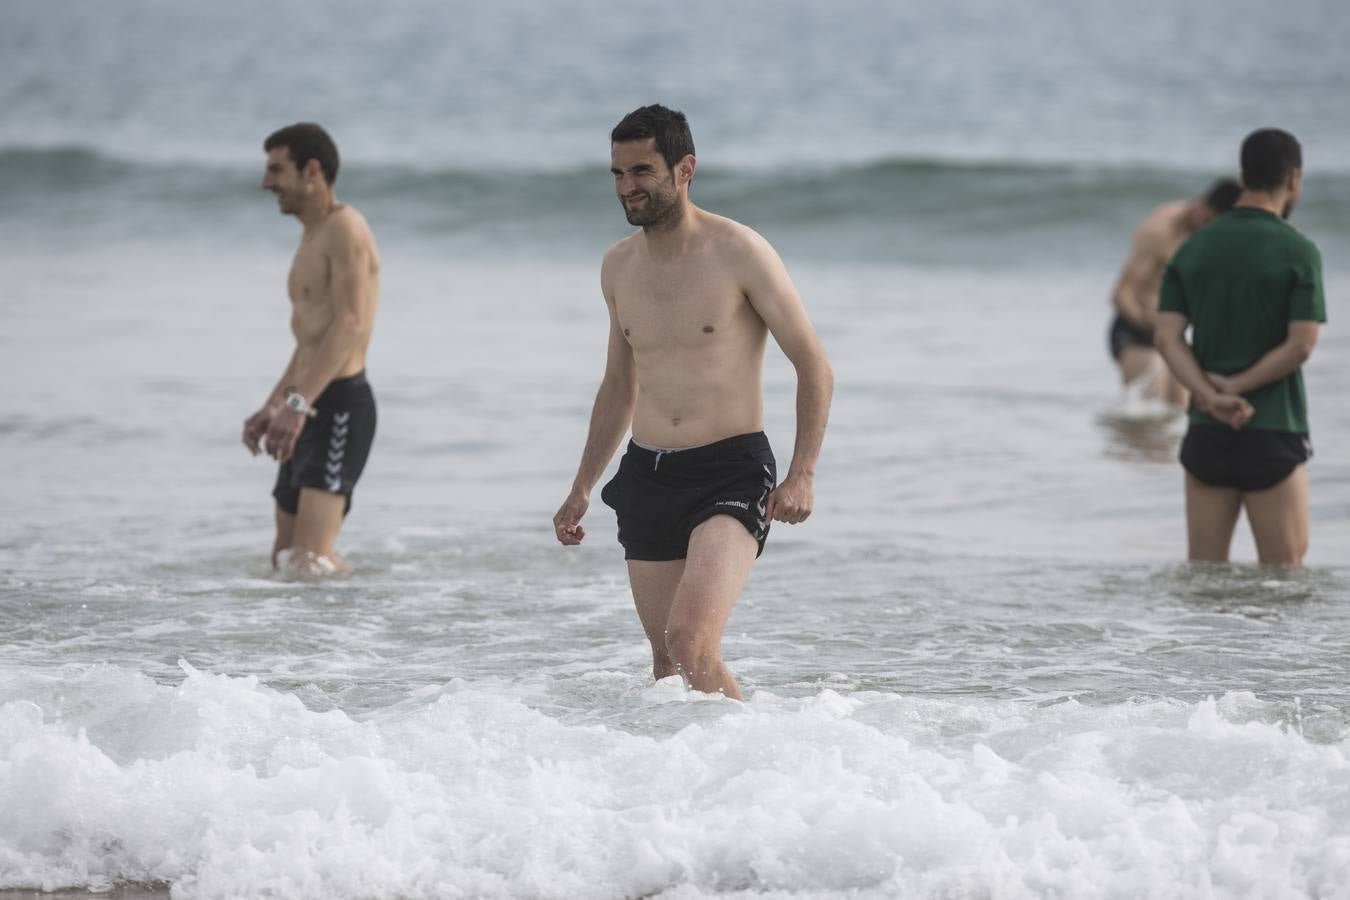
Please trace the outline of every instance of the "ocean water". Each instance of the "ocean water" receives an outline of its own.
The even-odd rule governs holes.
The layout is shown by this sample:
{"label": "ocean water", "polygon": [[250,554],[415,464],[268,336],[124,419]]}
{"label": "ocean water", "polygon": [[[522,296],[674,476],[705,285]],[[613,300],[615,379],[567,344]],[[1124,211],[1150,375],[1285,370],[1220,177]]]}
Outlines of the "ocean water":
{"label": "ocean water", "polygon": [[[1350,17],[1340,3],[1078,3],[812,4],[399,3],[60,4],[10,0],[0,15],[0,457],[0,895],[210,898],[1350,898],[1350,412],[1350,342],[1337,323],[1350,267],[1350,123],[1339,111],[1350,88]],[[549,520],[570,485],[603,361],[606,314],[597,287],[599,255],[626,230],[607,173],[607,131],[626,110],[657,98],[689,112],[700,153],[695,200],[761,230],[782,253],[835,362],[837,393],[810,522],[775,529],[727,630],[723,651],[748,696],[742,704],[653,681],[609,512],[596,499],[582,548],[558,547]],[[1107,295],[1139,216],[1232,171],[1241,136],[1265,123],[1287,126],[1305,142],[1307,193],[1293,221],[1323,249],[1330,321],[1306,370],[1313,419],[1312,544],[1305,570],[1262,569],[1240,522],[1232,565],[1186,565],[1177,442],[1182,427],[1121,396],[1106,351]],[[284,275],[299,230],[259,190],[262,136],[300,117],[329,124],[345,155],[338,193],[367,213],[382,247],[384,299],[369,359],[381,428],[339,547],[357,572],[325,582],[290,582],[269,572],[272,465],[246,455],[237,434],[289,353]],[[784,465],[791,454],[793,372],[771,348],[766,373],[768,432]]]}

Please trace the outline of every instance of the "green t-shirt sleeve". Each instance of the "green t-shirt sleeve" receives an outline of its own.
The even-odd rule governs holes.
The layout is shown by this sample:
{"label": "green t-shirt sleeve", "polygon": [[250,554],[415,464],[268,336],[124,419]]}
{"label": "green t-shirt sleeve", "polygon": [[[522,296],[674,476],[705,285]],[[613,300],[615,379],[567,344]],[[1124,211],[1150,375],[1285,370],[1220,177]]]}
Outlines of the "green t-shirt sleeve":
{"label": "green t-shirt sleeve", "polygon": [[1174,264],[1167,264],[1160,293],[1158,310],[1162,312],[1174,312],[1183,314],[1189,319],[1190,315],[1180,275]]}
{"label": "green t-shirt sleeve", "polygon": [[1325,322],[1326,318],[1320,254],[1314,245],[1308,243],[1305,251],[1293,265],[1293,286],[1290,297],[1289,318],[1295,320]]}

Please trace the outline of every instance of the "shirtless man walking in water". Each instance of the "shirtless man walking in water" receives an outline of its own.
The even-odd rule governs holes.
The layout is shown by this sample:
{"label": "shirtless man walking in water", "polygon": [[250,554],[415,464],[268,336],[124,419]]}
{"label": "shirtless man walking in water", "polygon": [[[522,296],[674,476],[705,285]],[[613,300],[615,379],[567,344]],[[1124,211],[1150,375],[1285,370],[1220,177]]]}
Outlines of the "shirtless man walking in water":
{"label": "shirtless man walking in water", "polygon": [[[749,228],[693,206],[688,195],[697,164],[685,115],[656,104],[629,113],[612,132],[612,174],[629,223],[642,228],[612,247],[602,262],[601,285],[610,320],[606,368],[591,415],[587,441],[572,489],[553,520],[557,539],[564,545],[579,545],[586,534],[580,524],[594,487],[631,424],[632,436],[614,479],[603,488],[601,499],[616,510],[635,605],[651,647],[656,678],[679,674],[692,689],[740,698],[739,688],[721,658],[721,633],[767,536],[770,520],[796,525],[812,513],[815,466],[824,435],[834,378],[823,348],[781,260],[767,242]],[[771,333],[797,372],[796,439],[791,465],[781,485],[763,425],[762,368],[767,335]]]}
{"label": "shirtless man walking in water", "polygon": [[1185,388],[1173,378],[1154,347],[1154,326],[1164,270],[1172,255],[1186,238],[1219,214],[1231,208],[1242,188],[1233,179],[1221,179],[1213,184],[1205,196],[1163,204],[1152,211],[1136,230],[1129,257],[1112,292],[1112,302],[1116,312],[1109,334],[1110,350],[1121,371],[1122,384],[1129,386],[1143,378],[1148,386],[1143,395],[1183,409],[1187,400]]}
{"label": "shirtless man walking in water", "polygon": [[281,464],[273,493],[276,503],[276,533],[271,560],[277,568],[281,551],[288,550],[288,568],[302,574],[324,574],[348,568],[333,548],[373,440],[376,422],[375,399],[365,376],[365,360],[379,298],[379,255],[369,226],[357,210],[336,200],[333,188],[339,162],[337,148],[327,133],[317,124],[300,123],[278,130],[263,142],[267,156],[262,188],[276,195],[281,213],[297,216],[304,229],[287,279],[296,347],[283,373],[259,410],[244,422],[243,443],[255,456],[264,451]]}

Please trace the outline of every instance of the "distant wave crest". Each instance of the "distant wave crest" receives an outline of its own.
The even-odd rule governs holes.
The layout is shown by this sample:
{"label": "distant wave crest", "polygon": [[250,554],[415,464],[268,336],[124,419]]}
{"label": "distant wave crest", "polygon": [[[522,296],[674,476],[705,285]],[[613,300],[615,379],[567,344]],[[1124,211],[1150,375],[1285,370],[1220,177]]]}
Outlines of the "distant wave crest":
{"label": "distant wave crest", "polygon": [[[1151,204],[1202,193],[1215,177],[1230,174],[1134,165],[914,156],[885,158],[855,163],[781,165],[771,168],[701,167],[694,189],[697,202],[747,222],[772,223],[782,228],[828,225],[889,227],[899,219],[909,220],[914,228],[959,229],[960,235],[1002,235],[1031,226],[1074,227],[1096,221],[1114,234]],[[613,205],[612,184],[602,164],[536,169],[440,164],[374,163],[354,159],[344,165],[338,184],[344,197],[433,234],[495,220],[530,229],[531,223],[569,218]],[[256,160],[234,166],[192,160],[132,159],[83,144],[48,146],[0,146],[0,189],[20,216],[75,195],[84,203],[115,204],[128,198],[160,210],[242,207],[256,203],[260,166]],[[1298,224],[1342,232],[1350,227],[1350,174],[1310,173]]]}

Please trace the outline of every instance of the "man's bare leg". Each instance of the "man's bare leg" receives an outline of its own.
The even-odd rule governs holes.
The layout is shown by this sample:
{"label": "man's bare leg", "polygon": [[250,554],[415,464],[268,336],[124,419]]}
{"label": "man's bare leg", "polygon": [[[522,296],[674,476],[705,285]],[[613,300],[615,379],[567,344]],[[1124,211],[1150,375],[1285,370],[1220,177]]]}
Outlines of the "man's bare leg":
{"label": "man's bare leg", "polygon": [[1208,486],[1187,472],[1185,476],[1185,490],[1189,556],[1190,561],[1224,562],[1228,560],[1233,534],[1242,503],[1242,495],[1237,489]]}
{"label": "man's bare leg", "polygon": [[1130,344],[1122,349],[1118,362],[1121,372],[1122,384],[1130,384],[1147,375],[1152,376],[1151,387],[1156,391],[1156,382],[1159,374],[1158,366],[1162,364],[1160,355],[1151,348],[1140,345]]}
{"label": "man's bare leg", "polygon": [[335,554],[335,543],[341,527],[346,500],[345,496],[314,488],[302,487],[292,535],[290,569],[308,574],[321,574],[327,563],[331,563],[334,571],[345,571],[350,568]]}
{"label": "man's bare leg", "polygon": [[670,660],[692,689],[704,692],[720,692],[731,698],[740,699],[740,690],[721,658],[722,632],[749,574],[757,553],[757,543],[741,523],[730,516],[717,515],[701,524],[692,532],[683,574],[679,582],[666,626],[666,647]]}
{"label": "man's bare leg", "polygon": [[654,677],[659,680],[677,673],[666,649],[666,630],[678,586],[685,567],[685,559],[668,561],[650,561],[628,560],[628,568],[631,588],[638,614],[652,649]]}
{"label": "man's bare leg", "polygon": [[1308,506],[1308,486],[1306,465],[1300,463],[1290,475],[1272,488],[1244,494],[1244,503],[1255,541],[1260,563],[1270,565],[1301,566],[1309,541]]}
{"label": "man's bare leg", "polygon": [[275,571],[279,566],[279,553],[292,547],[295,522],[295,516],[285,511],[278,505],[275,509],[276,533],[271,557],[272,567]]}

